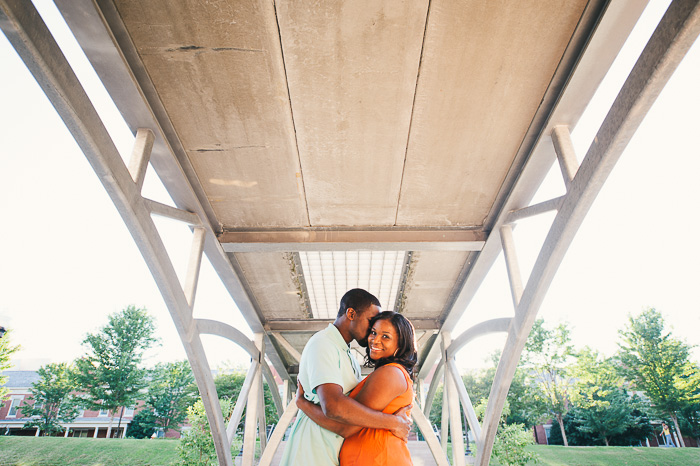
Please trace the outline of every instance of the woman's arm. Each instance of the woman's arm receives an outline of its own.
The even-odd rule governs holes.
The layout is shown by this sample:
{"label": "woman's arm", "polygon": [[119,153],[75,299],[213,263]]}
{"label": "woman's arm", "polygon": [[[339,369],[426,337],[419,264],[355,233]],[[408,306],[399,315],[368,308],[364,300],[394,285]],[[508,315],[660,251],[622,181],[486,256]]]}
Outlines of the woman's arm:
{"label": "woman's arm", "polygon": [[368,407],[377,411],[383,411],[389,404],[393,400],[405,392],[408,388],[407,383],[402,370],[397,367],[389,365],[385,365],[376,369],[368,376],[367,380],[362,388],[355,398],[356,401]]}

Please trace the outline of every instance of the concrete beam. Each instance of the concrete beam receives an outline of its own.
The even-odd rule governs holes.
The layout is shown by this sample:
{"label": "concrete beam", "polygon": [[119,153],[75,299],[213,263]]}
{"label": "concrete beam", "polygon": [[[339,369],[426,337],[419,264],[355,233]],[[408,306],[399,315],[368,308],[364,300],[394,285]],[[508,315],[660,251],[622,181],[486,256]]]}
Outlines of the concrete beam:
{"label": "concrete beam", "polygon": [[284,412],[280,418],[270,438],[266,448],[262,452],[258,466],[271,466],[275,453],[284,437],[286,431],[289,426],[296,416],[298,409],[296,405],[296,399],[292,398],[289,402]]}
{"label": "concrete beam", "polygon": [[151,272],[174,322],[189,360],[206,409],[207,417],[210,424],[219,463],[225,466],[232,466],[230,446],[225,435],[225,426],[211,372],[198,332],[190,333],[193,323],[190,307],[168,254],[138,188],[95,109],[69,64],[33,5],[29,2],[18,0],[0,0],[0,27],[39,84],[66,125],[97,175],[125,223]]}
{"label": "concrete beam", "polygon": [[538,310],[555,273],[585,216],[616,163],[649,110],[677,67],[700,33],[700,2],[696,0],[675,0],[669,7],[631,72],[602,124],[572,182],[571,187],[551,227],[524,291],[508,334],[507,340],[495,375],[483,424],[484,443],[477,453],[476,465],[484,466],[488,465],[502,409],[515,371]]}
{"label": "concrete beam", "polygon": [[[306,320],[286,319],[267,320],[264,325],[265,330],[269,332],[316,332],[324,329],[335,320],[327,319],[310,319]],[[415,330],[438,330],[440,327],[439,321],[435,319],[410,319],[413,325]]]}
{"label": "concrete beam", "polygon": [[430,449],[437,466],[449,466],[449,461],[446,455],[442,450],[441,445],[434,432],[427,416],[421,410],[413,408],[412,413],[412,417],[422,434]]}
{"label": "concrete beam", "polygon": [[[135,133],[138,128],[151,128],[155,136],[150,162],[179,210],[195,213],[200,219],[205,219],[207,232],[204,252],[253,332],[263,331],[260,314],[246,292],[241,280],[236,274],[215,235],[220,229],[216,216],[201,185],[153,84],[146,70],[117,9],[112,0],[55,0],[57,6],[131,130]],[[169,216],[164,212],[153,210],[155,214]]]}
{"label": "concrete beam", "polygon": [[224,231],[218,238],[225,252],[273,252],[296,251],[323,251],[340,250],[344,251],[365,250],[385,250],[398,251],[431,250],[480,251],[487,237],[484,232],[475,230],[436,229],[426,230],[405,229],[369,230],[345,230],[335,229],[305,228],[292,230],[274,231],[269,230],[251,231]]}
{"label": "concrete beam", "polygon": [[476,324],[465,331],[458,337],[454,339],[446,351],[447,358],[450,359],[454,358],[459,351],[467,344],[473,340],[481,336],[493,333],[503,332],[507,332],[512,319],[510,318],[499,318],[489,320]]}
{"label": "concrete beam", "polygon": [[442,380],[444,371],[444,362],[440,360],[436,368],[427,393],[424,406],[422,408],[425,414],[429,415],[435,395],[437,388]]}
{"label": "concrete beam", "polygon": [[257,359],[252,359],[250,367],[245,378],[234,407],[234,410],[229,420],[226,432],[229,443],[232,443],[235,436],[238,425],[239,424],[244,410],[246,406],[246,401],[253,383],[254,376],[259,366]]}

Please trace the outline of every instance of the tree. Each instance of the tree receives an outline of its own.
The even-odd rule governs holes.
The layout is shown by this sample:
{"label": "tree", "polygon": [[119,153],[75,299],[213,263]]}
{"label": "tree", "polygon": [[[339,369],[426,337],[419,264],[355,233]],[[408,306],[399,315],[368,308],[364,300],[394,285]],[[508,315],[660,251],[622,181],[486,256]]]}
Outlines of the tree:
{"label": "tree", "polygon": [[127,437],[138,439],[150,438],[158,427],[156,417],[152,410],[148,409],[144,409],[135,414],[135,415],[132,419],[127,432]]}
{"label": "tree", "polygon": [[564,445],[568,446],[563,419],[570,407],[569,390],[571,379],[568,373],[569,361],[573,354],[573,347],[570,342],[570,332],[566,324],[561,324],[553,329],[545,328],[543,319],[537,319],[534,324],[525,346],[525,351],[521,360],[524,367],[532,373],[539,389],[538,396],[542,401],[551,415],[555,418],[560,428]]}
{"label": "tree", "polygon": [[[11,330],[7,329],[5,334],[0,339],[0,374],[13,366],[10,362],[10,356],[21,348],[19,345],[13,346],[11,344]],[[7,381],[7,376],[0,375],[0,402],[4,401],[9,391],[4,385]]]}
{"label": "tree", "polygon": [[77,370],[76,377],[80,390],[84,392],[81,401],[91,409],[112,411],[111,423],[113,422],[116,410],[121,407],[118,428],[120,428],[124,408],[133,405],[140,396],[139,391],[146,386],[145,370],[140,367],[144,352],[156,343],[154,322],[145,309],[138,309],[131,304],[125,309],[109,316],[108,324],[101,328],[100,332],[87,335],[83,343],[88,349],[87,354],[76,361]]}
{"label": "tree", "polygon": [[630,316],[626,328],[619,331],[622,341],[619,345],[619,354],[622,374],[634,381],[635,385],[650,399],[655,409],[671,419],[679,436],[680,446],[685,446],[678,419],[679,413],[698,402],[700,394],[700,377],[697,369],[689,360],[691,346],[673,337],[670,331],[666,331],[663,317],[660,312],[653,308],[647,308],[636,318]]}
{"label": "tree", "polygon": [[[211,466],[218,465],[214,442],[202,400],[200,398],[195,404],[187,409],[188,417],[191,427],[181,438],[178,447],[178,453],[180,457],[180,464],[187,466]],[[234,407],[234,403],[227,399],[220,399],[220,405],[225,422],[228,422]]]}
{"label": "tree", "polygon": [[577,420],[581,431],[589,433],[602,439],[606,446],[610,446],[610,437],[624,433],[629,428],[637,424],[639,420],[633,416],[634,406],[628,394],[623,388],[624,381],[613,364],[611,359],[605,359],[597,352],[587,347],[579,353],[576,365],[573,371],[575,381],[571,398],[574,403],[582,409]]}
{"label": "tree", "polygon": [[[246,373],[241,371],[235,371],[230,373],[220,374],[215,377],[214,381],[219,398],[230,400],[235,404],[238,399],[239,394],[246,377]],[[278,420],[278,416],[270,388],[265,381],[263,385],[264,395],[265,415],[267,424],[275,424]],[[245,414],[242,415],[239,425],[245,423]]]}
{"label": "tree", "polygon": [[78,416],[79,408],[73,393],[76,387],[73,367],[66,363],[50,363],[38,369],[39,380],[33,384],[31,389],[33,404],[20,407],[23,416],[33,418],[25,424],[25,428],[37,427],[45,436],[53,435],[65,430],[60,424],[73,421]]}
{"label": "tree", "polygon": [[[515,423],[507,424],[506,420],[511,414],[509,401],[506,399],[500,418],[492,453],[492,458],[496,458],[501,465],[508,466],[524,466],[528,464],[537,464],[540,460],[540,456],[531,451],[527,450],[528,446],[534,444],[534,439],[531,432],[523,425]],[[483,398],[478,405],[475,406],[475,412],[479,421],[483,423],[483,419],[487,406],[487,398]]]}
{"label": "tree", "polygon": [[[522,367],[518,367],[511,382],[507,398],[510,410],[505,419],[505,424],[522,424],[527,427],[531,427],[539,423],[546,410],[541,398],[537,396],[537,387]],[[491,387],[500,357],[500,351],[492,355],[493,366],[478,372],[474,371],[468,373],[462,377],[466,388],[473,402],[478,404],[483,400],[487,400],[490,394]]]}
{"label": "tree", "polygon": [[492,454],[502,466],[523,466],[540,463],[540,456],[526,447],[535,443],[531,432],[526,429],[522,424],[504,424],[500,426],[496,436]]}
{"label": "tree", "polygon": [[178,430],[178,426],[187,418],[187,407],[193,404],[196,400],[197,389],[189,361],[184,361],[159,364],[151,371],[151,381],[149,385],[147,406],[153,408],[156,424],[164,429],[164,433],[171,429]]}

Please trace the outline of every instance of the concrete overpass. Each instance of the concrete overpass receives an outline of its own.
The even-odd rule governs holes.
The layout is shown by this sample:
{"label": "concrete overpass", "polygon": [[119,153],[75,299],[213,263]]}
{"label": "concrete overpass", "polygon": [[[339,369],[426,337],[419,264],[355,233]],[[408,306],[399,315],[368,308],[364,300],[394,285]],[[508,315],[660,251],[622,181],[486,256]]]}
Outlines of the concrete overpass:
{"label": "concrete overpass", "polygon": [[[0,0],[0,26],[46,93],[83,150],[129,228],[163,295],[196,375],[222,465],[232,465],[229,446],[243,409],[247,409],[243,464],[252,466],[255,440],[265,423],[262,407],[262,378],[275,385],[270,366],[284,379],[283,396],[276,396],[281,424],[267,443],[263,435],[261,464],[270,464],[284,428],[296,413],[292,398],[299,355],[309,337],[333,318],[340,294],[359,284],[377,294],[386,308],[401,312],[416,324],[419,347],[418,382],[435,373],[427,393],[419,393],[415,421],[424,433],[439,465],[449,461],[425,419],[438,383],[444,380],[454,451],[462,452],[460,403],[478,446],[477,464],[487,465],[501,411],[525,341],[553,276],[586,213],[628,141],[700,30],[698,1],[674,0],[627,80],[586,154],[574,154],[570,134],[647,3],[639,0],[589,0],[518,2],[397,1],[315,2],[308,0],[227,2],[100,0],[56,0],[58,7],[136,137],[131,161],[125,165],[77,78],[32,5],[26,0]],[[491,332],[507,333],[484,421],[478,421],[454,363],[454,355],[469,341]],[[249,352],[253,362],[230,424],[224,424],[201,337],[205,333],[231,339]],[[514,308],[512,318],[489,318],[456,336],[452,332],[501,251],[507,263]],[[196,318],[195,305],[199,265],[205,253],[256,336],[251,340],[226,323]],[[512,235],[518,220],[553,210],[557,212],[530,277],[521,277]],[[193,236],[188,277],[181,284],[153,222],[153,214],[190,224]],[[533,205],[532,198],[553,163],[559,163],[567,194]],[[175,203],[169,206],[140,196],[147,169],[156,171]],[[457,453],[451,462],[464,465],[464,457]]]}

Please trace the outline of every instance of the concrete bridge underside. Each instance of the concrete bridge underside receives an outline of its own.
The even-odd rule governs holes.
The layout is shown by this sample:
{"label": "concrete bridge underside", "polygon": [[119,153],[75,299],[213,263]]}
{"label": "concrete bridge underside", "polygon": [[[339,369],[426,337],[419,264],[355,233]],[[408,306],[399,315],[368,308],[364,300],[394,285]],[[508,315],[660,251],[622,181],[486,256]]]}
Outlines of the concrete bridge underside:
{"label": "concrete bridge underside", "polygon": [[[461,404],[478,447],[477,465],[488,465],[501,410],[526,339],[555,272],[594,199],[642,119],[696,37],[700,27],[698,1],[674,0],[657,28],[585,154],[574,154],[570,135],[647,3],[639,0],[590,0],[519,2],[458,2],[445,0],[324,2],[247,0],[231,2],[104,0],[55,0],[58,7],[136,138],[130,163],[125,164],[77,78],[34,7],[27,0],[0,0],[0,26],[46,93],[83,150],[129,228],[162,293],[193,368],[207,411],[220,465],[233,465],[229,447],[244,409],[248,411],[244,434],[243,465],[253,465],[256,436],[264,446],[260,464],[269,465],[296,409],[292,401],[299,355],[309,337],[333,318],[338,297],[347,289],[362,283],[381,298],[385,308],[401,312],[415,323],[419,348],[418,386],[432,376],[427,393],[419,393],[414,416],[439,466],[450,462],[426,418],[438,383],[444,382],[454,452],[463,452],[460,412]],[[468,342],[492,332],[505,332],[506,340],[483,422],[478,420],[454,362],[455,354]],[[225,424],[200,335],[215,334],[236,342],[251,354],[252,366],[231,420]],[[504,252],[515,307],[511,318],[488,317],[459,336],[452,333],[499,253]],[[196,318],[195,299],[200,262],[205,253],[255,335],[252,340],[228,324]],[[512,234],[518,220],[550,211],[557,211],[530,277],[521,278]],[[191,226],[193,240],[187,279],[180,283],[151,216],[174,218]],[[272,368],[284,382],[275,400],[282,418],[269,440],[263,436],[262,379],[275,386]],[[532,206],[533,197],[553,163],[560,165],[566,194]],[[156,171],[175,203],[167,205],[142,197],[141,188],[148,167]],[[464,465],[464,456],[457,453],[451,464]]]}

